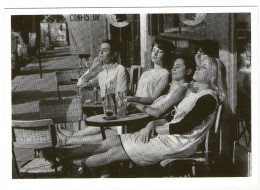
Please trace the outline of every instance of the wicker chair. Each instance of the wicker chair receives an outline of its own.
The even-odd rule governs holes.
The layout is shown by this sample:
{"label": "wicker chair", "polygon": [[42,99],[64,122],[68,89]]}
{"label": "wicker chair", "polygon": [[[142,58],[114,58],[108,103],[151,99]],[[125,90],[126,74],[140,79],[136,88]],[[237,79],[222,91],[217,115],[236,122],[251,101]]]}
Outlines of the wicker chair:
{"label": "wicker chair", "polygon": [[189,176],[196,176],[196,167],[199,163],[204,165],[205,166],[210,167],[214,158],[218,157],[222,152],[222,131],[221,127],[220,122],[222,111],[222,104],[220,104],[217,109],[215,122],[214,127],[211,128],[208,132],[205,139],[204,143],[200,144],[202,145],[201,149],[203,150],[197,152],[189,157],[184,157],[168,159],[161,161],[160,164],[162,167],[166,167],[168,172],[167,176],[169,177],[171,176],[175,176],[176,171],[175,173],[176,166],[180,166],[182,164],[185,166],[189,165],[190,167],[191,175]]}
{"label": "wicker chair", "polygon": [[131,68],[127,68],[127,70],[129,74],[130,77],[129,88],[130,93],[134,95],[135,94],[137,89],[137,85],[142,73],[142,67],[139,65],[132,65]]}
{"label": "wicker chair", "polygon": [[52,119],[53,121],[56,125],[61,124],[65,124],[66,127],[66,123],[73,123],[78,122],[78,127],[80,131],[81,127],[81,121],[83,120],[82,105],[82,97],[80,96],[76,96],[72,98],[57,99],[43,100],[40,101],[39,105],[40,111],[40,115],[41,119]]}
{"label": "wicker chair", "polygon": [[[30,174],[34,176],[38,176],[40,174],[44,175],[51,174],[57,176],[59,171],[61,173],[62,167],[57,165],[56,159],[56,155],[55,146],[57,142],[55,134],[54,125],[51,119],[47,119],[43,120],[24,121],[12,120],[12,149],[13,157],[17,173],[19,178],[25,177],[25,176]],[[35,154],[34,159],[28,161],[20,167],[18,167],[17,159],[16,153],[25,149],[33,149]],[[51,148],[53,152],[54,159],[50,161],[44,158],[40,158],[39,151],[47,148]]]}
{"label": "wicker chair", "polygon": [[56,71],[55,74],[56,81],[58,93],[58,97],[61,98],[60,90],[60,86],[69,85],[75,85],[77,82],[78,77],[79,79],[79,72],[80,74],[79,70],[70,70],[68,71]]}

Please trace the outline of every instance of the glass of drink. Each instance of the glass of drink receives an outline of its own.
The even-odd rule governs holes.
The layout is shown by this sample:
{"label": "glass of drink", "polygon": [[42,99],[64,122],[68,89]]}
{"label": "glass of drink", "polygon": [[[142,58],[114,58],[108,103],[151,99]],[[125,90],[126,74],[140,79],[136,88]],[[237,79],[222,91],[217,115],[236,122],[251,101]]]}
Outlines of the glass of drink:
{"label": "glass of drink", "polygon": [[104,113],[105,113],[107,117],[110,117],[115,116],[115,112],[116,112],[114,103],[112,99],[112,96],[109,95],[108,97],[103,100],[105,101],[102,101]]}
{"label": "glass of drink", "polygon": [[94,99],[93,101],[95,105],[97,102],[97,86],[94,86],[93,90],[94,96],[93,100]]}
{"label": "glass of drink", "polygon": [[127,100],[125,96],[123,95],[125,94],[120,93],[118,94],[117,103],[117,115],[118,117],[122,117],[126,116],[127,112],[126,114],[127,110]]}

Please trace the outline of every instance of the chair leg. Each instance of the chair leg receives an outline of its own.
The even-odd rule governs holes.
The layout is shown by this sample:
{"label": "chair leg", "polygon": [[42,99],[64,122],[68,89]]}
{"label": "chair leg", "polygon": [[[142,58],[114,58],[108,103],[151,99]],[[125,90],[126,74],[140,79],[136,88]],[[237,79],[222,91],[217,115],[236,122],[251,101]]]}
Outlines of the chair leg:
{"label": "chair leg", "polygon": [[55,175],[57,178],[58,176],[58,172],[57,167],[58,169],[58,163],[56,159],[57,155],[56,157],[56,151],[54,146],[53,145],[52,150],[54,154],[54,158],[53,163],[54,161],[53,165],[54,163]]}
{"label": "chair leg", "polygon": [[196,170],[195,163],[193,163],[192,166],[192,176],[196,176]]}
{"label": "chair leg", "polygon": [[170,177],[170,173],[173,162],[171,162],[168,167],[167,177]]}
{"label": "chair leg", "polygon": [[59,91],[59,86],[57,85],[58,98],[61,99],[60,90]]}
{"label": "chair leg", "polygon": [[15,168],[18,178],[22,178],[21,173],[20,175],[19,169],[16,158],[15,153],[13,147],[12,149],[12,153],[13,155],[12,160],[13,158]]}
{"label": "chair leg", "polygon": [[144,177],[148,177],[148,166],[144,166]]}
{"label": "chair leg", "polygon": [[79,121],[79,125],[78,130],[81,130],[81,121]]}

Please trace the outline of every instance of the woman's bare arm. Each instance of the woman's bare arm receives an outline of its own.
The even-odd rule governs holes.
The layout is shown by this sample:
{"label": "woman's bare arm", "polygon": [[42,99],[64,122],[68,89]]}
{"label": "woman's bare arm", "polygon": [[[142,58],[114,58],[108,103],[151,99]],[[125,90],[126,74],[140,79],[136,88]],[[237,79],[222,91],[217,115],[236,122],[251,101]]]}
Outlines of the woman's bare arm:
{"label": "woman's bare arm", "polygon": [[159,118],[164,115],[171,110],[185,97],[186,91],[186,87],[182,86],[181,86],[175,90],[173,94],[169,99],[160,109],[156,108],[151,108],[153,107],[148,106],[138,103],[133,103],[137,109],[150,115],[156,118]]}
{"label": "woman's bare arm", "polygon": [[145,104],[151,104],[154,100],[158,98],[167,87],[169,83],[169,75],[164,75],[166,76],[161,77],[160,82],[159,82],[153,95],[151,96],[153,97],[133,97],[128,99],[129,101],[134,102]]}
{"label": "woman's bare arm", "polygon": [[92,65],[90,69],[88,70],[80,77],[78,81],[77,86],[81,88],[89,86],[93,86],[97,84],[98,82],[97,76],[103,69],[102,65],[98,58],[95,58]]}

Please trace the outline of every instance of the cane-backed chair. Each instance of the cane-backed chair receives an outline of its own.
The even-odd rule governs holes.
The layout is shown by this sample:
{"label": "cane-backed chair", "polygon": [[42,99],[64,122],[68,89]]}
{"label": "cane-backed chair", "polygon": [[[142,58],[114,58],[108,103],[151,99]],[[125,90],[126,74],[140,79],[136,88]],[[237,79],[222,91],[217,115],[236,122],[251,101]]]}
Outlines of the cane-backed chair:
{"label": "cane-backed chair", "polygon": [[138,82],[141,76],[142,72],[142,67],[139,65],[133,65],[129,68],[127,68],[127,70],[129,74],[130,81],[129,82],[129,89],[130,93],[134,95],[136,93]]}
{"label": "cane-backed chair", "polygon": [[[12,150],[14,163],[17,174],[20,179],[26,176],[31,176],[31,175],[35,177],[40,175],[49,175],[51,174],[57,176],[62,170],[62,166],[58,166],[56,159],[56,155],[55,146],[57,142],[53,123],[51,119],[46,119],[42,120],[34,120],[30,121],[12,120]],[[40,157],[40,150],[47,149],[47,148],[51,149],[52,155],[52,159],[50,160]],[[21,155],[19,157],[19,152],[22,153],[26,150],[25,149],[30,151],[34,151],[34,158],[32,159],[28,156],[22,156],[28,161],[22,164]]]}
{"label": "cane-backed chair", "polygon": [[77,81],[77,80],[79,77],[79,72],[80,74],[79,70],[70,70],[66,71],[56,71],[55,74],[56,83],[57,87],[58,97],[61,98],[60,86],[69,85],[76,85]]}
{"label": "cane-backed chair", "polygon": [[76,96],[72,98],[57,99],[41,100],[39,104],[40,112],[40,117],[43,119],[52,119],[55,125],[64,124],[65,128],[67,123],[74,123],[78,122],[78,128],[80,131],[81,127],[81,121],[83,120],[82,105],[82,97],[80,96]]}

